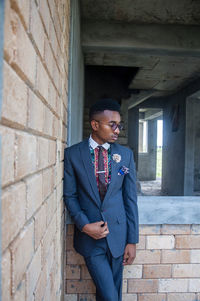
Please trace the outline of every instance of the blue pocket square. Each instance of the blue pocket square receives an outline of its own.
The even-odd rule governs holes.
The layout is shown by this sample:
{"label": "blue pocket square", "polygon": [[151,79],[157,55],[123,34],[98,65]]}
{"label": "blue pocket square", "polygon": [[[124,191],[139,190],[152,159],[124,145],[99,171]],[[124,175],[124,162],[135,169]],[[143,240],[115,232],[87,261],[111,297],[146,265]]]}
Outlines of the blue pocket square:
{"label": "blue pocket square", "polygon": [[119,175],[124,175],[129,173],[129,168],[125,166],[123,166],[119,169],[118,174]]}

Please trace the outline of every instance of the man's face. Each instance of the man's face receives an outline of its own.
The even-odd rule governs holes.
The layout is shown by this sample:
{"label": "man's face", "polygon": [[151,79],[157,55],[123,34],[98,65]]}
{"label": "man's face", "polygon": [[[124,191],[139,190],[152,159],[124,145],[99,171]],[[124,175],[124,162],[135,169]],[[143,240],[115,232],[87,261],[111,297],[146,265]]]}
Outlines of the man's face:
{"label": "man's face", "polygon": [[107,110],[95,115],[95,116],[91,122],[92,130],[92,135],[95,140],[100,144],[102,144],[106,142],[110,143],[114,143],[117,139],[120,131],[118,127],[115,125],[119,125],[121,120],[120,115],[117,111],[114,111]]}

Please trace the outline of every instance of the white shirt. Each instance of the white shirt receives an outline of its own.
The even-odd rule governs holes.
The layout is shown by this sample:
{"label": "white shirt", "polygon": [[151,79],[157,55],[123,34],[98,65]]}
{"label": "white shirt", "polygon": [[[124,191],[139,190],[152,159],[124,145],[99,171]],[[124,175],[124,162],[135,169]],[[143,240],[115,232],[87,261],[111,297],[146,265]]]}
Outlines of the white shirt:
{"label": "white shirt", "polygon": [[[89,139],[89,143],[90,147],[92,147],[94,149],[100,145],[93,139],[91,135],[90,135]],[[107,143],[105,143],[101,145],[104,149],[108,150],[110,148],[110,144],[106,142]]]}

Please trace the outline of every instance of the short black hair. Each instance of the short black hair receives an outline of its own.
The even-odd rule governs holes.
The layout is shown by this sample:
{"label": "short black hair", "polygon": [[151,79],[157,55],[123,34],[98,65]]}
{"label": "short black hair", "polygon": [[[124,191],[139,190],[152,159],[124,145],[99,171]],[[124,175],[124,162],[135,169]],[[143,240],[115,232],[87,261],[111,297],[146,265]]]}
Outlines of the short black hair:
{"label": "short black hair", "polygon": [[116,111],[120,113],[120,107],[119,103],[115,100],[110,98],[105,98],[107,99],[102,99],[98,101],[90,107],[89,114],[89,120],[91,121],[93,119],[94,115],[103,112],[105,110]]}

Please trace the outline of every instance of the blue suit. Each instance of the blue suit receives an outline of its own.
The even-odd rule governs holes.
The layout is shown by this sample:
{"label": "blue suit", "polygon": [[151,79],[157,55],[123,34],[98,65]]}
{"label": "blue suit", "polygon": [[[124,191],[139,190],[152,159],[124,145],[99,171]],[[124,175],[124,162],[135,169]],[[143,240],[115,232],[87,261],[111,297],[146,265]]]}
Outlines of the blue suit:
{"label": "blue suit", "polygon": [[[122,258],[126,243],[138,243],[138,214],[136,188],[136,182],[135,169],[132,151],[127,148],[115,143],[111,145],[111,158],[113,154],[117,154],[121,156],[121,161],[117,162],[112,159],[111,160],[111,181],[109,185],[103,203],[100,199],[99,193],[92,163],[88,139],[82,142],[65,149],[64,168],[64,200],[68,210],[75,223],[74,246],[76,251],[86,258],[90,258],[92,254],[98,255],[99,250],[103,250],[108,249],[109,255],[108,257],[113,259]],[[98,240],[92,238],[81,231],[84,225],[90,223],[102,220],[108,222],[109,235],[106,238]],[[122,175],[118,175],[119,171],[122,166],[129,167],[129,173]],[[115,300],[111,297],[105,298],[105,301],[109,300],[117,301],[121,298]]]}

